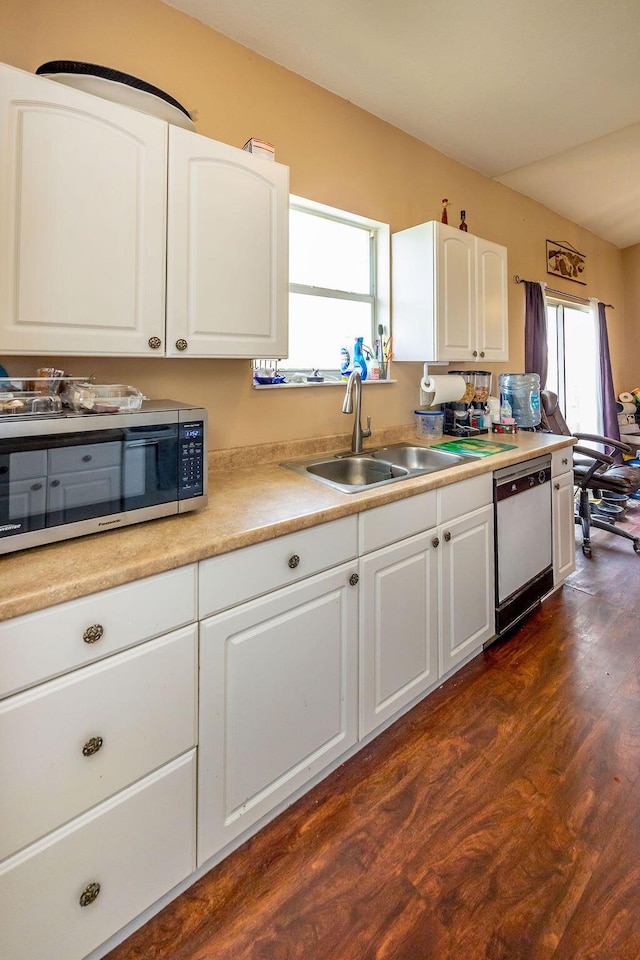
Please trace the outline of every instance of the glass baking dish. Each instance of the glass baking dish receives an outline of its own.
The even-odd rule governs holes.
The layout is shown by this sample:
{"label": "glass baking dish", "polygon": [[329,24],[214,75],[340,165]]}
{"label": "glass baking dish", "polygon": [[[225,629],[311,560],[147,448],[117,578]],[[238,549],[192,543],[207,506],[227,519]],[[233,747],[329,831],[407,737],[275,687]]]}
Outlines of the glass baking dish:
{"label": "glass baking dish", "polygon": [[76,412],[96,413],[113,413],[140,411],[143,400],[147,399],[138,389],[132,386],[123,384],[96,384],[85,382],[68,382],[61,395],[63,403]]}

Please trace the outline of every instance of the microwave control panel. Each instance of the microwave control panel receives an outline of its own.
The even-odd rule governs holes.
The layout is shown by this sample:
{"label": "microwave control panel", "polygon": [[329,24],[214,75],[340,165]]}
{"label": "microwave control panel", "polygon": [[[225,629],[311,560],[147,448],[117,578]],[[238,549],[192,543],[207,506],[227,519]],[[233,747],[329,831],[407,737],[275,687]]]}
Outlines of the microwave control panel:
{"label": "microwave control panel", "polygon": [[179,452],[179,499],[186,499],[203,495],[206,465],[204,461],[204,425],[203,421],[180,423]]}

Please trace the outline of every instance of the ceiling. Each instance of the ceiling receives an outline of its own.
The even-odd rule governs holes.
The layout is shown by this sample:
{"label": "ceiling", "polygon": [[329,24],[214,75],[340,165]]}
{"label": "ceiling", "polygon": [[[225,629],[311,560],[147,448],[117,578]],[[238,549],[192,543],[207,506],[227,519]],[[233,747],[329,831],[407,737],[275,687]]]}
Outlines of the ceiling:
{"label": "ceiling", "polygon": [[348,100],[472,168],[528,196],[623,249],[640,241],[640,0],[462,0],[164,0],[173,6],[255,51]]}

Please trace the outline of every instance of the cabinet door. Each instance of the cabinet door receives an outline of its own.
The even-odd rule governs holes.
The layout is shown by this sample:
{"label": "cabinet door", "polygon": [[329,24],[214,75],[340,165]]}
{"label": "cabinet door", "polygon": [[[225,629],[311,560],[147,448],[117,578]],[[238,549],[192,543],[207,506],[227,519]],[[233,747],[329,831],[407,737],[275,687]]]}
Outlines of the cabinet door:
{"label": "cabinet door", "polygon": [[360,738],[364,737],[416,697],[423,693],[438,679],[437,648],[437,553],[432,544],[432,534],[421,534],[373,553],[361,560],[360,633]]}
{"label": "cabinet door", "polygon": [[200,865],[278,805],[357,741],[357,588],[348,583],[356,564],[347,564],[205,620],[201,625],[200,662],[200,699],[198,861]]}
{"label": "cabinet door", "polygon": [[439,530],[441,570],[441,675],[446,674],[494,635],[495,602],[494,589],[494,527],[493,506],[488,506],[443,525]]}
{"label": "cabinet door", "polygon": [[4,354],[150,355],[149,337],[164,338],[166,170],[166,122],[22,71],[0,65],[0,153],[4,166],[0,189],[0,350]]}
{"label": "cabinet door", "polygon": [[173,126],[169,135],[169,187],[167,311],[167,353],[176,356],[258,357],[281,358],[288,354],[288,168],[281,165]]}
{"label": "cabinet door", "polygon": [[476,318],[477,334],[476,352],[478,357],[487,361],[508,361],[508,306],[507,283],[507,252],[505,247],[480,238],[476,238],[477,300]]}
{"label": "cabinet door", "polygon": [[575,534],[573,473],[569,471],[554,478],[552,495],[553,531],[553,564],[554,586],[558,585],[564,581],[568,575],[575,570]]}
{"label": "cabinet door", "polygon": [[437,323],[437,360],[472,360],[476,342],[475,269],[474,237],[465,232],[438,223],[436,281]]}

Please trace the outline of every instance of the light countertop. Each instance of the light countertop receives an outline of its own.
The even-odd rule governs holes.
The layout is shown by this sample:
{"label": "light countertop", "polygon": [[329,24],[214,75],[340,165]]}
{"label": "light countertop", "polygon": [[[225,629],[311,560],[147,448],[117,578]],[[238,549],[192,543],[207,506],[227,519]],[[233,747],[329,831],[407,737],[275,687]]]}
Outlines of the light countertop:
{"label": "light countertop", "polygon": [[[280,466],[280,462],[349,448],[339,437],[210,453],[209,505],[201,510],[0,556],[0,620],[4,620],[299,530],[479,475],[574,443],[574,438],[549,434],[521,432],[516,437],[489,434],[485,439],[515,444],[516,448],[441,471],[355,494],[346,494]],[[418,443],[405,429],[372,438],[367,447],[405,440]]]}

